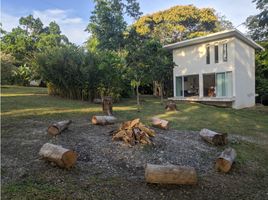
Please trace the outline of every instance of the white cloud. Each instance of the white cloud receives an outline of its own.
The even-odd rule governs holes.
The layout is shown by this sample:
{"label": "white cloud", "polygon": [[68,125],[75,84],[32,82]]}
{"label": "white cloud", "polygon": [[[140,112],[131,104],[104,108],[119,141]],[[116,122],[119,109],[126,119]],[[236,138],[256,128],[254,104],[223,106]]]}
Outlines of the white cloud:
{"label": "white cloud", "polygon": [[[71,10],[52,9],[48,9],[46,10],[35,10],[31,13],[36,19],[38,16],[46,27],[50,22],[54,21],[60,26],[62,33],[66,35],[70,41],[76,44],[80,45],[84,42],[85,42],[89,35],[90,34],[84,31],[87,26],[88,22],[79,17],[75,16]],[[12,29],[13,28],[18,26],[19,24],[19,19],[21,16],[19,17],[2,12],[1,15],[1,20],[3,27],[3,29],[7,31],[11,31]],[[28,14],[23,15],[27,17]]]}
{"label": "white cloud", "polygon": [[1,15],[1,21],[3,29],[7,31],[11,31],[13,27],[14,28],[17,27],[19,24],[19,17],[18,17],[11,15],[8,14],[4,12],[2,12]]}
{"label": "white cloud", "polygon": [[61,29],[63,34],[64,34],[68,37],[71,42],[81,45],[84,41],[85,42],[89,35],[88,33],[84,31],[86,27],[88,22],[79,17],[72,16],[72,11],[70,10],[53,9],[49,9],[47,10],[42,10],[44,11],[36,10],[33,11],[33,15],[35,18],[39,17],[44,24],[47,25],[52,21],[54,21],[59,25]]}

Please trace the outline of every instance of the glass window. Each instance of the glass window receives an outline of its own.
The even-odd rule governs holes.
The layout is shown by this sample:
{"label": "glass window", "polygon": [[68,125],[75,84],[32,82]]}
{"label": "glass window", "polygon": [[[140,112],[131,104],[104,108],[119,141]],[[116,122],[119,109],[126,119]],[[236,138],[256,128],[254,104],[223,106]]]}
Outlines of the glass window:
{"label": "glass window", "polygon": [[232,78],[232,72],[226,72],[222,73],[216,73],[216,96],[219,97],[232,97],[233,93],[232,89],[233,85]]}
{"label": "glass window", "polygon": [[219,61],[218,49],[218,45],[215,45],[214,47],[215,59],[215,63],[218,63]]}
{"label": "glass window", "polygon": [[210,48],[208,45],[206,48],[206,64],[210,64]]}
{"label": "glass window", "polygon": [[176,77],[176,96],[178,97],[182,96],[182,77]]}
{"label": "glass window", "polygon": [[226,62],[227,62],[227,43],[223,44],[223,61]]}

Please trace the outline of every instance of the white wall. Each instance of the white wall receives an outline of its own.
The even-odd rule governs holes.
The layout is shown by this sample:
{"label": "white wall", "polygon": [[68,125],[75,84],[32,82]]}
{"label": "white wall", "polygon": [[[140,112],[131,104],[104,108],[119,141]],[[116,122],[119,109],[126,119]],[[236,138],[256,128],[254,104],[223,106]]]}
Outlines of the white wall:
{"label": "white wall", "polygon": [[255,105],[255,50],[240,40],[239,39],[235,39],[235,71],[236,77],[235,82],[236,96],[236,100],[233,105],[233,107],[239,109],[239,108],[250,107]]}
{"label": "white wall", "polygon": [[[235,52],[235,38],[228,38],[224,39],[206,43],[202,43],[197,45],[189,46],[173,50],[173,60],[177,66],[173,68],[174,92],[174,96],[176,96],[175,93],[176,90],[175,79],[176,76],[183,76],[188,75],[199,74],[199,84],[200,92],[199,94],[201,98],[203,95],[202,87],[203,89],[203,80],[202,75],[205,73],[211,73],[220,72],[233,71],[233,80],[235,76],[234,74]],[[228,47],[228,61],[223,63],[223,52],[222,54],[223,48],[222,43],[227,43]],[[214,52],[214,45],[218,43],[219,49],[219,63],[215,63]],[[206,64],[206,47],[208,44],[210,47],[210,64]],[[235,95],[235,89],[233,85],[233,95]]]}

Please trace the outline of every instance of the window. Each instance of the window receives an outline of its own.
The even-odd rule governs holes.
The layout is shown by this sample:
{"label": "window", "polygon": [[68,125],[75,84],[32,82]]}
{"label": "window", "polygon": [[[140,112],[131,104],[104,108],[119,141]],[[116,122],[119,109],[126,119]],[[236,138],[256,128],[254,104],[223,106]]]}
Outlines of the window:
{"label": "window", "polygon": [[178,97],[182,96],[183,92],[182,94],[182,87],[183,89],[182,82],[182,77],[176,77],[176,96]]}
{"label": "window", "polygon": [[219,61],[218,49],[218,45],[215,45],[214,47],[215,59],[215,63],[218,63]]}
{"label": "window", "polygon": [[206,64],[210,64],[210,48],[208,45],[206,48]]}
{"label": "window", "polygon": [[232,95],[232,72],[224,72],[222,73],[216,73],[216,96],[219,97],[231,97]]}
{"label": "window", "polygon": [[215,73],[207,74],[203,74],[203,89],[204,93],[203,93],[205,97],[232,97],[233,95],[233,89],[232,72],[224,72],[220,73]]}
{"label": "window", "polygon": [[228,56],[227,51],[227,43],[226,43],[224,44],[223,45],[223,61],[226,62],[227,62],[227,54]]}

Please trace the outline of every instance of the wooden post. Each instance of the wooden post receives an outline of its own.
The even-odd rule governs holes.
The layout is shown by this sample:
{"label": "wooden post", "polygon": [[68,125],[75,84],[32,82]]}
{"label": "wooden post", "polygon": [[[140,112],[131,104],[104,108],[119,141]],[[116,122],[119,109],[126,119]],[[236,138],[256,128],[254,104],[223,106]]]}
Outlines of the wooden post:
{"label": "wooden post", "polygon": [[228,148],[224,150],[221,154],[216,160],[215,168],[218,170],[223,172],[226,173],[230,170],[235,159],[237,155],[235,150],[232,148]]}
{"label": "wooden post", "polygon": [[145,178],[146,182],[150,183],[171,184],[183,184],[192,185],[197,184],[197,174],[194,168],[190,167],[183,166],[169,165],[161,165],[147,164],[145,170]]}
{"label": "wooden post", "polygon": [[64,120],[66,121],[62,121],[54,123],[48,127],[48,130],[47,130],[49,134],[55,136],[59,134],[63,131],[68,128],[68,126],[73,122],[70,120]]}
{"label": "wooden post", "polygon": [[102,104],[103,112],[108,115],[111,116],[113,115],[112,104],[112,97],[104,97],[103,100]]}
{"label": "wooden post", "polygon": [[228,140],[227,142],[227,133],[219,133],[206,129],[202,129],[199,134],[201,137],[201,138],[210,143],[214,145],[223,145],[227,144]]}
{"label": "wooden post", "polygon": [[59,167],[68,169],[75,165],[76,161],[78,156],[76,152],[72,151],[73,150],[66,149],[60,146],[48,143],[47,143],[43,145],[39,152],[39,154],[43,159],[56,163]]}

